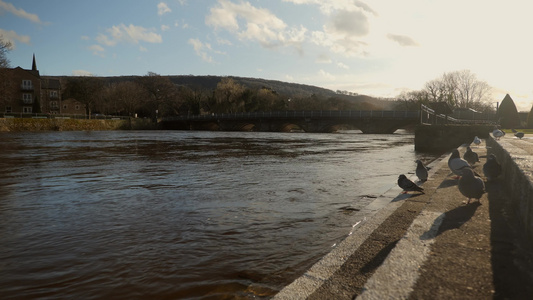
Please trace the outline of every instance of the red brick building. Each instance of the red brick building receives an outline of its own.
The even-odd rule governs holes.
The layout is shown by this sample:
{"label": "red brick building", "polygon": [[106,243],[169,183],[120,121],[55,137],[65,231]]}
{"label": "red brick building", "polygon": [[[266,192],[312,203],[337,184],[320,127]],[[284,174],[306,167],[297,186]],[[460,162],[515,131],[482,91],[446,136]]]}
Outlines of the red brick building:
{"label": "red brick building", "polygon": [[28,114],[40,112],[41,88],[41,78],[38,70],[37,70],[34,56],[31,70],[25,69],[18,67],[11,69],[4,69],[6,81],[3,87],[3,100],[0,104],[0,112],[9,113],[26,113]]}
{"label": "red brick building", "polygon": [[0,115],[39,114],[64,114],[85,115],[84,105],[74,99],[62,100],[62,87],[61,80],[49,77],[41,77],[37,68],[34,54],[31,69],[24,69],[20,67],[4,69],[1,69],[0,96]]}

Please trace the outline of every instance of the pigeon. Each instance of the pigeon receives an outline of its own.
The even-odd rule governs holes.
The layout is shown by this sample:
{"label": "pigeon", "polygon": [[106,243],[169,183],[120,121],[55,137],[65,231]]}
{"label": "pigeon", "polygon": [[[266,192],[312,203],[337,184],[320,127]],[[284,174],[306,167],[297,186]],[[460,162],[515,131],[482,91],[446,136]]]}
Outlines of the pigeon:
{"label": "pigeon", "polygon": [[488,155],[486,163],[483,166],[483,172],[487,180],[491,180],[495,179],[501,174],[502,170],[502,168],[500,164],[497,160],[494,154],[492,154],[492,153]]}
{"label": "pigeon", "polygon": [[459,179],[458,186],[460,192],[464,196],[468,198],[467,205],[472,198],[477,199],[480,203],[480,199],[485,192],[485,186],[483,180],[479,177],[474,175],[474,172],[470,169],[464,169],[463,172],[463,176]]}
{"label": "pigeon", "polygon": [[512,131],[517,138],[522,139],[524,136],[524,132],[520,132],[515,130],[516,129],[512,129]]}
{"label": "pigeon", "polygon": [[481,139],[477,136],[475,136],[473,142],[476,146],[479,146],[481,143]]}
{"label": "pigeon", "polygon": [[401,174],[400,176],[399,174],[398,180],[397,182],[399,187],[403,189],[403,192],[404,194],[410,191],[414,191],[421,192],[423,195],[423,188],[417,185],[409,179],[403,174]]}
{"label": "pigeon", "polygon": [[476,164],[474,163],[479,162],[479,158],[477,153],[473,151],[472,150],[468,145],[467,148],[467,149],[463,156],[464,159],[471,165]]}
{"label": "pigeon", "polygon": [[495,127],[492,133],[493,137],[497,140],[499,140],[502,136],[506,135],[504,134],[506,133],[501,130],[496,126]]}
{"label": "pigeon", "polygon": [[427,181],[428,175],[428,170],[420,160],[416,160],[417,165],[416,170],[415,172],[420,181],[423,182]]}
{"label": "pigeon", "polygon": [[460,157],[459,151],[456,149],[454,149],[448,161],[448,165],[450,169],[457,177],[462,176],[463,170],[466,169],[472,169],[472,168],[468,162]]}

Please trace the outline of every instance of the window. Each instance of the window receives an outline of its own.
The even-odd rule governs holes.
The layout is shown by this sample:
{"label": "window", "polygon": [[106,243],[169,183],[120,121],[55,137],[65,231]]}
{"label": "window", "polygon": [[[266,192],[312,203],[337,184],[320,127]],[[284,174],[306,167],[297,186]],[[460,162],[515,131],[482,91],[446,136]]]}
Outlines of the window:
{"label": "window", "polygon": [[31,104],[34,102],[32,101],[33,95],[31,94],[25,93],[21,96],[23,96],[23,100],[24,104]]}
{"label": "window", "polygon": [[8,113],[12,113],[12,107],[10,106],[6,106],[5,108],[5,112]]}
{"label": "window", "polygon": [[63,109],[65,110],[69,107],[66,105],[67,104],[63,105]]}
{"label": "window", "polygon": [[58,98],[58,92],[56,91],[50,91],[50,98]]}
{"label": "window", "polygon": [[33,85],[31,80],[23,80],[22,83],[22,89],[27,90],[33,90]]}
{"label": "window", "polygon": [[23,107],[23,113],[32,113],[32,107]]}
{"label": "window", "polygon": [[78,105],[76,105],[75,108],[75,110],[80,110],[80,106]]}
{"label": "window", "polygon": [[58,102],[56,101],[51,101],[50,103],[50,107],[53,108],[58,108]]}

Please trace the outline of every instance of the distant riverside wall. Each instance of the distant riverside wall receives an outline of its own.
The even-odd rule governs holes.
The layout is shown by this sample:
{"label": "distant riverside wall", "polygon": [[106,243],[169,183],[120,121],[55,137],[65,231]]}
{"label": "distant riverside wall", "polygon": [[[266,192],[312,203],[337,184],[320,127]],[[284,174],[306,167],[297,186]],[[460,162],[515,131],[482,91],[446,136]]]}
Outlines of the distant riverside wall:
{"label": "distant riverside wall", "polygon": [[151,119],[136,119],[116,120],[86,119],[44,119],[22,118],[0,118],[0,131],[6,132],[19,131],[66,131],[89,130],[136,130],[157,129],[157,125],[153,123]]}

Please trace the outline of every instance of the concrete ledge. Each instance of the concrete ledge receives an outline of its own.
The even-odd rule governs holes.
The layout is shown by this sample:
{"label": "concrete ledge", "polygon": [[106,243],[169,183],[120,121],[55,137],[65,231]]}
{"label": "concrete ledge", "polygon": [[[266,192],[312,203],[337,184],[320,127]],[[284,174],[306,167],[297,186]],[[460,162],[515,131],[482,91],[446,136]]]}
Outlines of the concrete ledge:
{"label": "concrete ledge", "polygon": [[[401,194],[402,190],[399,187],[395,186],[379,197],[362,210],[360,213],[367,217],[354,226],[354,230],[340,243],[329,253],[309,269],[306,273],[276,294],[272,299],[306,299],[316,291],[340,269],[346,262],[360,247],[375,230],[392,214],[399,208],[410,195],[406,194]],[[427,166],[430,167],[430,176],[447,163],[448,154],[443,156]],[[433,222],[435,216],[431,215],[428,222]],[[414,174],[410,179],[416,181]]]}
{"label": "concrete ledge", "polygon": [[533,241],[533,141],[529,138],[525,138],[521,140],[509,137],[505,137],[497,141],[491,137],[487,139],[488,153],[492,153],[495,155],[502,166],[502,173],[501,177],[505,178],[504,185],[505,190],[509,193],[513,208],[523,225],[524,230],[530,241]]}

